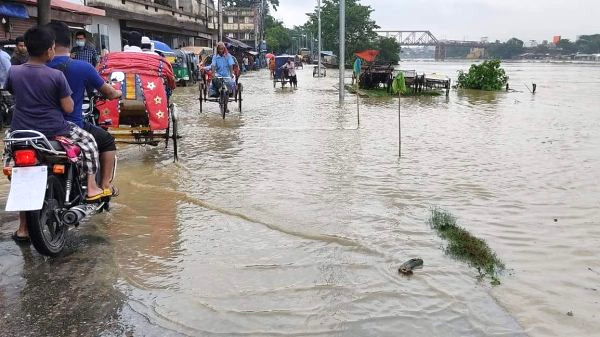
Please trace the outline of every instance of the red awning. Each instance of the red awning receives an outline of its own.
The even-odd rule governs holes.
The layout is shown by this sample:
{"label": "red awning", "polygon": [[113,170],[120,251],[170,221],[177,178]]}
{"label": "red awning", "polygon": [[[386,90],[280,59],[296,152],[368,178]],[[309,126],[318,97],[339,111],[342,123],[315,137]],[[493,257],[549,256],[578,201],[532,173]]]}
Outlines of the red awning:
{"label": "red awning", "polygon": [[379,50],[366,50],[364,51],[355,53],[355,55],[364,60],[367,62],[373,62],[380,52]]}
{"label": "red awning", "polygon": [[[74,3],[64,0],[51,0],[51,7],[54,9],[70,12],[95,16],[105,16],[105,10]],[[35,6],[37,6],[37,0],[16,0],[19,2]]]}

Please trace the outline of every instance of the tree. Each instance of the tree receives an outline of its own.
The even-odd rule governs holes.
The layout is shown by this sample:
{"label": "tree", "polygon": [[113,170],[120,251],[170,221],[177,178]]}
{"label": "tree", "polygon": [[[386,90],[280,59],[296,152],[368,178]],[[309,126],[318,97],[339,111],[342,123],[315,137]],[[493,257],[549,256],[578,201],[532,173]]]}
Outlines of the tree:
{"label": "tree", "polygon": [[382,62],[396,64],[400,61],[400,46],[395,38],[381,37],[377,42],[377,48],[380,52],[377,59]]}
{"label": "tree", "polygon": [[584,35],[580,36],[576,42],[577,50],[582,53],[591,54],[596,53],[600,53],[600,34],[596,34],[592,35]]}
{"label": "tree", "polygon": [[[224,6],[229,7],[253,7],[259,5],[261,2],[261,0],[224,0],[223,2]],[[265,7],[265,13],[269,13],[269,4],[270,4],[276,12],[279,5],[279,0],[266,0],[264,1]]]}
{"label": "tree", "polygon": [[508,81],[508,77],[500,66],[501,64],[500,60],[488,60],[479,65],[475,64],[472,65],[467,73],[459,70],[458,85],[460,88],[484,90],[487,91],[497,91],[502,89]]}
{"label": "tree", "polygon": [[576,53],[577,51],[577,45],[569,40],[570,39],[562,39],[558,42],[557,47],[561,49],[565,52],[570,53]]}
{"label": "tree", "polygon": [[267,47],[272,51],[276,53],[283,53],[291,47],[291,37],[290,30],[283,26],[283,22],[279,21],[272,17],[273,16],[268,15],[265,19],[265,39],[267,43]]}
{"label": "tree", "polygon": [[512,38],[504,43],[497,42],[490,45],[487,49],[489,55],[494,58],[501,59],[510,59],[515,57],[523,53],[524,42],[516,38]]}
{"label": "tree", "polygon": [[[254,7],[256,6],[260,7],[262,0],[223,0],[223,5],[226,7]],[[274,8],[272,9],[277,12],[277,7],[279,7],[279,0],[265,0],[264,4],[265,4],[264,12],[267,14],[269,13],[269,5]]]}
{"label": "tree", "polygon": [[[367,49],[375,48],[377,46],[378,36],[375,30],[380,28],[371,17],[373,10],[370,6],[361,5],[358,0],[346,0],[346,60],[351,60],[353,53]],[[324,0],[321,11],[322,33],[322,50],[331,50],[335,52],[339,51],[339,0]],[[308,14],[309,18],[305,25],[316,36],[318,29],[318,15],[316,10],[312,13]]]}

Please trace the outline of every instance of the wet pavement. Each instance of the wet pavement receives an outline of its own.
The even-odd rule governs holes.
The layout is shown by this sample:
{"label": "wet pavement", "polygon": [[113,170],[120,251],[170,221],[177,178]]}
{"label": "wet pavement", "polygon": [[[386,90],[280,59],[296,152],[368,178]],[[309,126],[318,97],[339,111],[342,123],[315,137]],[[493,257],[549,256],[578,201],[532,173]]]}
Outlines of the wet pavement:
{"label": "wet pavement", "polygon": [[[175,95],[180,119],[180,162],[173,165],[171,148],[121,146],[117,184],[122,189],[109,214],[98,215],[69,234],[69,245],[61,258],[43,258],[29,246],[18,246],[9,238],[16,225],[16,214],[2,213],[0,232],[0,335],[5,336],[239,336],[513,336],[592,335],[598,329],[600,275],[598,219],[598,182],[600,165],[598,149],[600,66],[515,63],[506,66],[516,93],[451,92],[450,97],[403,98],[403,158],[397,158],[397,99],[364,99],[361,103],[361,124],[357,123],[355,96],[348,95],[345,108],[337,106],[336,71],[329,71],[326,79],[313,79],[311,67],[299,71],[299,90],[274,88],[265,71],[242,77],[245,88],[242,113],[235,106],[224,121],[219,115],[217,103],[207,103],[200,114],[194,87],[178,88]],[[425,223],[431,206],[442,206],[455,214],[463,226],[486,240],[508,267],[499,287],[476,281],[477,272],[443,254],[443,243]],[[403,63],[401,68],[455,75],[455,70],[468,68],[468,63]],[[397,266],[411,257],[422,257],[426,265],[409,278],[397,274]],[[536,81],[539,92],[533,97],[522,84]],[[8,182],[0,182],[2,201],[6,199]]]}

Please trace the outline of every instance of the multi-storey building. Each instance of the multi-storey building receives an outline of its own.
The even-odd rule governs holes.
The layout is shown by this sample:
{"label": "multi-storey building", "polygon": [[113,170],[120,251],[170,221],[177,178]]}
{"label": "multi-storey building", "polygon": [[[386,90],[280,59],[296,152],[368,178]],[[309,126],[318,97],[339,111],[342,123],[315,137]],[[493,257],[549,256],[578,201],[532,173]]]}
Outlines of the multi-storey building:
{"label": "multi-storey building", "polygon": [[162,41],[174,48],[186,46],[211,46],[216,38],[215,23],[216,11],[212,0],[87,0],[87,5],[105,10],[107,17],[96,17],[88,28],[93,35],[98,45],[103,44],[112,51],[120,50],[126,42],[125,37],[129,31],[138,31],[154,40]]}
{"label": "multi-storey building", "polygon": [[227,37],[235,39],[243,42],[250,46],[255,47],[255,36],[258,36],[260,28],[260,22],[258,12],[256,8],[238,7],[229,7],[224,10],[223,15],[223,34]]}

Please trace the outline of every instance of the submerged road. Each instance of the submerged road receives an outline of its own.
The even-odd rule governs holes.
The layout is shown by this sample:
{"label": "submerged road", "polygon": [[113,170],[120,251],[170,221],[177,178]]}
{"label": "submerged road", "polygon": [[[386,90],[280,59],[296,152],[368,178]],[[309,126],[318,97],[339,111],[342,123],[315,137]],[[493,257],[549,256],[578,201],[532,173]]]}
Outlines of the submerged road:
{"label": "submerged road", "polygon": [[[200,115],[195,88],[177,88],[174,100],[178,103],[181,128],[180,163],[172,163],[172,152],[163,148],[121,146],[117,185],[122,189],[109,214],[98,215],[69,234],[69,244],[63,256],[51,259],[40,256],[31,246],[17,246],[9,237],[16,227],[16,214],[2,213],[0,225],[0,336],[509,336],[591,335],[600,329],[597,315],[600,278],[586,268],[599,272],[598,185],[583,182],[598,181],[600,171],[598,130],[600,119],[589,97],[578,94],[577,85],[554,74],[563,73],[600,86],[600,67],[584,66],[513,64],[506,68],[514,83],[536,79],[539,92],[491,93],[453,91],[449,97],[403,98],[403,158],[397,159],[397,100],[363,99],[360,128],[357,124],[355,98],[349,95],[344,109],[337,105],[335,70],[325,79],[312,79],[312,68],[299,69],[299,89],[274,89],[266,71],[243,76],[245,102],[241,114],[235,106],[225,120],[220,119],[217,103],[207,103]],[[441,206],[454,213],[465,228],[485,239],[509,268],[497,288],[476,280],[477,271],[444,255],[442,242],[426,223],[431,206]],[[468,69],[468,63],[402,64],[403,68],[454,75],[456,69]],[[423,258],[425,266],[410,277],[398,275],[397,266],[412,257]],[[0,198],[5,201],[9,184],[0,182]],[[558,102],[554,96],[559,92],[569,100]]]}

